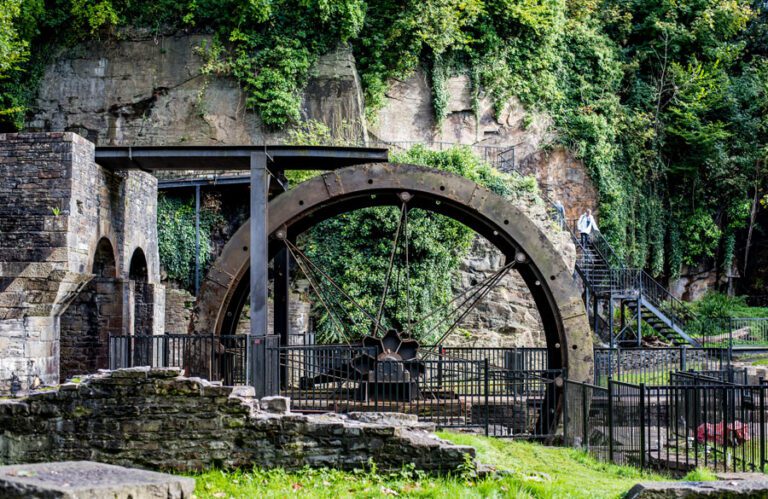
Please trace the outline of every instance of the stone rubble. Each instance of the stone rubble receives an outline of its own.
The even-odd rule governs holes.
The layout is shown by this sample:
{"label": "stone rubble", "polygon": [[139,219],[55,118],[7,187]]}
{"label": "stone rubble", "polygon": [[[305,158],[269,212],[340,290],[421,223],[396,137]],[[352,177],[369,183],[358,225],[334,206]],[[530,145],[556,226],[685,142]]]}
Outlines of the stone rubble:
{"label": "stone rubble", "polygon": [[446,473],[463,468],[468,460],[474,461],[475,451],[470,447],[454,445],[435,437],[434,425],[418,422],[415,417],[393,415],[353,414],[347,416],[334,414],[306,415],[290,412],[288,400],[281,397],[267,397],[258,402],[249,387],[226,387],[195,378],[182,377],[179,369],[138,367],[98,373],[60,386],[58,390],[34,394],[22,399],[0,401],[0,464],[71,460],[83,460],[175,472],[188,472],[215,468],[282,467],[288,469],[325,466],[348,470],[363,468],[373,459],[380,470],[400,470],[406,463],[428,472]]}

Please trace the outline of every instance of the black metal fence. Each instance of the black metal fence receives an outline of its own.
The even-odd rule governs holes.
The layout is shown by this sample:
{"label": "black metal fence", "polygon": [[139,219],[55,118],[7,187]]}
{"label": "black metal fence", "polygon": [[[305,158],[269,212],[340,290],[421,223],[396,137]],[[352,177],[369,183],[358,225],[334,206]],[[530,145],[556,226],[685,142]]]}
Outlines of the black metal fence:
{"label": "black metal fence", "polygon": [[566,382],[567,427],[572,432],[565,439],[571,445],[584,448],[601,460],[683,473],[700,466],[722,471],[762,471],[766,464],[765,392],[768,386],[735,384],[722,380],[727,374],[674,373],[668,374],[669,383],[663,386],[651,386],[609,380],[607,388],[570,381]]}
{"label": "black metal fence", "polygon": [[420,354],[425,358],[430,359],[439,358],[448,359],[452,358],[457,359],[480,361],[488,360],[490,367],[526,371],[540,371],[549,369],[548,349],[543,347],[452,347],[439,346],[435,347],[422,347]]}
{"label": "black metal fence", "polygon": [[670,371],[721,371],[729,368],[731,364],[731,357],[728,349],[718,348],[671,347],[667,348],[594,348],[595,384],[606,387],[609,378],[619,381],[637,384],[642,383],[649,385],[661,385],[668,384]]}
{"label": "black metal fence", "polygon": [[177,335],[169,334],[152,336],[110,336],[109,341],[109,369],[140,366],[165,367],[181,367],[185,375],[201,377],[213,381],[220,381],[226,385],[244,384],[246,379],[248,335],[219,336],[215,335]]}
{"label": "black metal fence", "polygon": [[712,318],[701,322],[694,330],[697,340],[704,346],[731,348],[737,350],[741,349],[760,348],[768,349],[768,318]]}
{"label": "black metal fence", "polygon": [[305,412],[396,412],[416,415],[421,421],[433,422],[440,428],[459,428],[501,437],[526,437],[531,438],[552,436],[557,415],[557,396],[562,386],[562,371],[545,369],[531,370],[506,369],[505,365],[540,361],[535,353],[500,349],[437,349],[430,355],[412,360],[377,359],[376,351],[362,347],[286,346],[280,348],[281,394],[290,397],[293,410]]}

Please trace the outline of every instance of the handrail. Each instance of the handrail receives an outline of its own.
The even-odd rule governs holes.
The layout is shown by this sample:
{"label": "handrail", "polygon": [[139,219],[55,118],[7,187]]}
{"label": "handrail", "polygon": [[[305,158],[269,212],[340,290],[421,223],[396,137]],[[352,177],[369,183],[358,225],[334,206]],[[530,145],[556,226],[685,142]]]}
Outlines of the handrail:
{"label": "handrail", "polygon": [[[566,220],[564,224],[560,214],[556,209],[557,215],[555,219],[566,227],[571,236],[579,254],[577,261],[577,270],[585,283],[590,289],[600,291],[609,291],[613,293],[634,294],[646,300],[654,307],[666,315],[672,325],[684,329],[688,328],[699,323],[698,317],[680,300],[673,295],[644,270],[629,268],[624,260],[599,231],[593,231],[590,238],[592,248],[588,249],[583,246],[577,233],[576,220]],[[608,274],[590,275],[590,267],[586,256],[591,252],[595,253],[608,266]]]}

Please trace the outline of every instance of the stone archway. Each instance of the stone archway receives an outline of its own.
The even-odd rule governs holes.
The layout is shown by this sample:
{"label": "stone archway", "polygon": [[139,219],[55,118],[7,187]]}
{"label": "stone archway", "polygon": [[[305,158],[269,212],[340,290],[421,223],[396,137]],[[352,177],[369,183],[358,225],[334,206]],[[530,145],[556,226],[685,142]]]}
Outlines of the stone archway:
{"label": "stone archway", "polygon": [[60,325],[60,380],[79,374],[93,373],[98,369],[108,367],[108,349],[109,335],[121,335],[123,324],[122,295],[122,285],[118,279],[114,247],[108,238],[101,238],[98,242],[94,254],[91,272],[93,277],[83,288],[61,316]]}
{"label": "stone archway", "polygon": [[[417,166],[379,163],[345,168],[320,175],[273,199],[268,208],[269,256],[274,257],[282,242],[275,238],[277,231],[284,231],[289,238],[294,238],[312,226],[332,216],[364,207],[399,204],[398,194],[405,191],[412,196],[409,206],[433,211],[460,221],[490,241],[509,258],[517,258],[520,263],[517,267],[535,302],[543,323],[549,354],[549,365],[553,368],[566,368],[570,379],[588,381],[592,375],[592,342],[585,311],[579,291],[569,270],[546,236],[525,213],[491,191],[457,175]],[[247,222],[234,235],[211,268],[201,288],[193,327],[196,332],[220,334],[231,330],[246,300],[249,263],[249,226]]]}

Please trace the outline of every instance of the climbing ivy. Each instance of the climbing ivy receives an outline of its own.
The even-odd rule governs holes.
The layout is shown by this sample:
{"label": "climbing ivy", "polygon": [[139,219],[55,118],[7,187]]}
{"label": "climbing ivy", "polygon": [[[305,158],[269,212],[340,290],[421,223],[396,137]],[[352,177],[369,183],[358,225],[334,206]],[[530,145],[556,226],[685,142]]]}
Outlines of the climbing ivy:
{"label": "climbing ivy", "polygon": [[[161,266],[163,271],[167,274],[167,278],[178,283],[189,290],[193,289],[196,246],[195,214],[194,199],[187,199],[169,196],[161,193],[158,198],[158,247]],[[201,279],[205,274],[205,270],[212,256],[212,231],[224,222],[223,218],[220,213],[209,208],[202,207],[200,214],[200,257]]]}
{"label": "climbing ivy", "polygon": [[213,41],[198,49],[205,61],[203,72],[234,77],[246,92],[246,104],[270,127],[294,126],[300,119],[300,92],[317,57],[341,44],[351,44],[364,87],[367,114],[373,120],[391,79],[406,77],[421,66],[428,68],[437,122],[447,115],[447,78],[461,70],[471,76],[473,109],[477,112],[482,98],[490,98],[500,116],[511,98],[552,115],[559,140],[585,162],[599,194],[601,229],[631,264],[649,268],[654,275],[677,276],[682,264],[718,263],[725,272],[741,255],[750,211],[742,208],[765,193],[768,175],[763,172],[768,154],[768,17],[764,1],[750,0],[253,0],[0,0],[0,128],[22,127],[44,61],[57,47],[88,39],[120,36],[120,28],[138,26],[156,33],[179,28],[213,34]]}
{"label": "climbing ivy", "polygon": [[[402,331],[407,329],[416,337],[428,342],[445,329],[450,321],[437,328],[437,319],[444,317],[440,313],[411,329],[408,325],[408,297],[411,304],[411,319],[424,318],[453,298],[453,278],[473,240],[474,232],[462,224],[444,216],[420,209],[413,209],[408,212],[409,266],[410,279],[406,281],[404,246],[404,234],[400,239],[400,249],[394,263],[388,296],[383,309],[383,323]],[[303,237],[300,243],[310,260],[326,271],[341,287],[365,309],[374,315],[379,308],[394,238],[400,217],[400,209],[396,207],[377,207],[358,210],[340,215],[318,224]],[[536,180],[501,173],[484,163],[467,148],[454,148],[441,152],[434,152],[418,146],[405,153],[393,156],[392,161],[427,166],[467,177],[501,195],[510,197],[536,193]],[[335,342],[358,338],[369,333],[370,322],[349,300],[341,298],[336,308],[315,300],[316,331],[320,342]]]}

